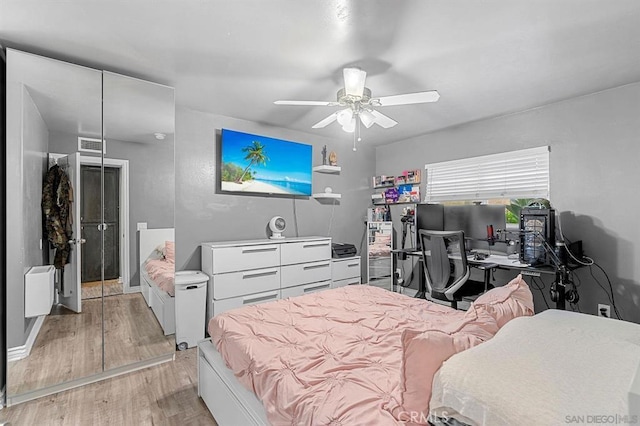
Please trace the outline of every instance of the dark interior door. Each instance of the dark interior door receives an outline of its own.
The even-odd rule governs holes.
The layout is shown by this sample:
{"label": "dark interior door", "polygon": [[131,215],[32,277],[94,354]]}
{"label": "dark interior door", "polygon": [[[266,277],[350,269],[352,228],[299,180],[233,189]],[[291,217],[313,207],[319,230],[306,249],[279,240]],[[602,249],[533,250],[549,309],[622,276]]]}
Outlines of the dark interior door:
{"label": "dark interior door", "polygon": [[[81,170],[81,220],[83,237],[87,241],[82,247],[82,261],[81,268],[82,282],[101,281],[101,235],[99,227],[101,223],[100,198],[100,167],[82,165]],[[119,168],[104,167],[104,222],[106,226],[104,233],[104,280],[116,279],[120,276],[119,253],[120,248],[119,243]]]}

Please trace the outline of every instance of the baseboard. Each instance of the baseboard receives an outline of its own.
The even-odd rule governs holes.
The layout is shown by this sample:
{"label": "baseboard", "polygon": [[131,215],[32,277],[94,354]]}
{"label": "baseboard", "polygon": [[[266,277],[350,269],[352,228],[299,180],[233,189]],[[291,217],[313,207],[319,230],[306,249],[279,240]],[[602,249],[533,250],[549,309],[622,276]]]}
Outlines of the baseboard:
{"label": "baseboard", "polygon": [[15,361],[26,358],[30,353],[34,344],[38,334],[47,315],[43,315],[38,317],[37,318],[35,324],[34,324],[24,345],[10,348],[8,348],[7,353],[7,362]]}

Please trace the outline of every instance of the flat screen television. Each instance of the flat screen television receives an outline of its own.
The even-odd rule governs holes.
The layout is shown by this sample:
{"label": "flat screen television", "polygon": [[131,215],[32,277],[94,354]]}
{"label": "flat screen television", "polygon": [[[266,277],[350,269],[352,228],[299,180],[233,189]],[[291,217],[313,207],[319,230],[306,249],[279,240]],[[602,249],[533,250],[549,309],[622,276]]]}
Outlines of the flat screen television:
{"label": "flat screen television", "polygon": [[225,192],[255,194],[264,194],[288,196],[310,196],[312,192],[312,145],[305,144],[235,131],[227,129],[222,129],[221,136],[220,172],[221,176],[221,191]]}

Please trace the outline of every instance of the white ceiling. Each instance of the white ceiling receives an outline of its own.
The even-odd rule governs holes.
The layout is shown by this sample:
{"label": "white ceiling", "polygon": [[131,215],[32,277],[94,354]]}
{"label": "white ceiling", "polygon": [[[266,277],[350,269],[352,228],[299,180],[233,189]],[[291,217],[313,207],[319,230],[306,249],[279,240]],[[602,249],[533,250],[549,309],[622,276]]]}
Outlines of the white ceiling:
{"label": "white ceiling", "polygon": [[436,103],[387,107],[380,110],[400,123],[389,130],[375,126],[362,132],[366,143],[388,143],[463,123],[524,110],[556,101],[640,81],[640,1],[634,0],[406,0],[271,0],[185,0],[125,1],[103,0],[0,0],[0,44],[174,86],[177,103],[202,111],[348,140],[352,138],[335,123],[317,131],[310,127],[336,109],[328,107],[276,106],[272,102],[279,99],[332,100],[342,84],[341,69],[347,65],[360,67],[368,72],[367,85],[376,97],[436,89],[442,97]]}

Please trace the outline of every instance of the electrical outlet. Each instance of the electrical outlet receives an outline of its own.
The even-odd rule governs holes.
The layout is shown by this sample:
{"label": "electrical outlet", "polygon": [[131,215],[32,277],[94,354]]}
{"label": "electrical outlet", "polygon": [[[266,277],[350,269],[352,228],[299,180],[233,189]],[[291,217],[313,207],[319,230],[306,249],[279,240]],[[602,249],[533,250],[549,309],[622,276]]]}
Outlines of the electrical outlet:
{"label": "electrical outlet", "polygon": [[610,305],[602,304],[598,304],[598,310],[597,312],[598,316],[603,317],[610,318]]}

